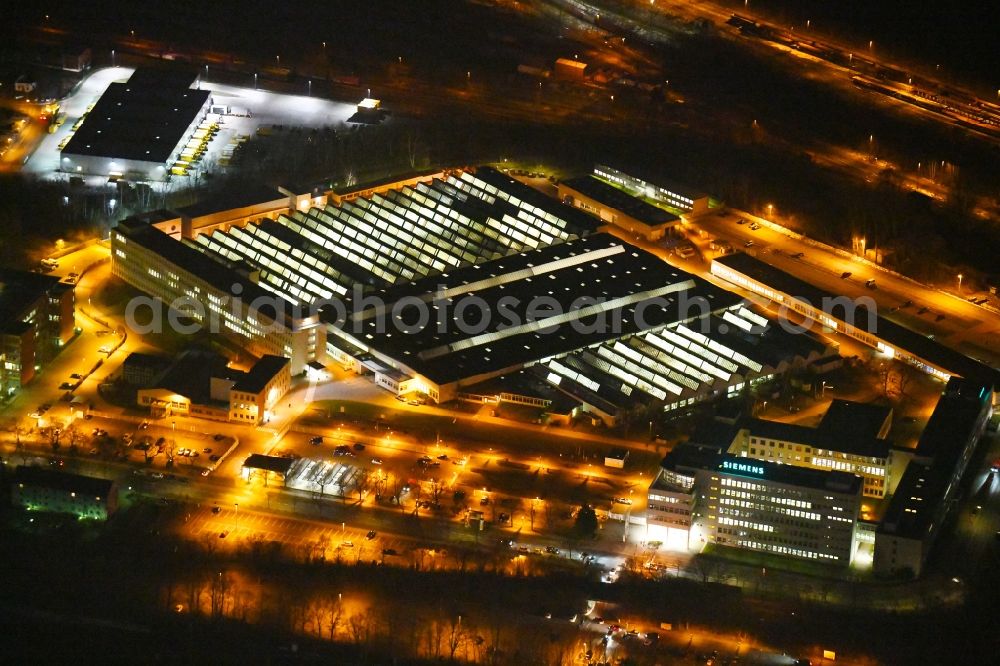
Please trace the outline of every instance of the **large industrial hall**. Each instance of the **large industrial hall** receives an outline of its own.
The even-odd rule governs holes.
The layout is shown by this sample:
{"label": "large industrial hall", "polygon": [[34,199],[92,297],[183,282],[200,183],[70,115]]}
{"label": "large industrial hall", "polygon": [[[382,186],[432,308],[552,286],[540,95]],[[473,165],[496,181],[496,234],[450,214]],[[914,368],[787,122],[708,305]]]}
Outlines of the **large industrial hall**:
{"label": "large industrial hall", "polygon": [[[167,303],[188,297],[222,313],[223,332],[254,353],[289,356],[293,375],[303,371],[308,362],[334,360],[358,372],[374,374],[375,383],[395,393],[421,392],[439,403],[457,398],[462,387],[526,368],[606,422],[614,422],[621,409],[637,402],[673,409],[741,390],[743,386],[812,362],[829,351],[826,343],[812,336],[787,335],[732,294],[599,230],[599,221],[487,166],[398,183],[338,204],[295,209],[264,219],[177,239],[142,221],[124,221],[112,234],[114,273]],[[262,326],[254,317],[227,309],[235,289],[248,301],[265,297],[279,313],[276,326]],[[434,311],[434,323],[415,331],[406,329],[408,304],[425,304]],[[484,313],[461,307],[472,297]],[[381,309],[362,307],[371,298],[381,304]]]}

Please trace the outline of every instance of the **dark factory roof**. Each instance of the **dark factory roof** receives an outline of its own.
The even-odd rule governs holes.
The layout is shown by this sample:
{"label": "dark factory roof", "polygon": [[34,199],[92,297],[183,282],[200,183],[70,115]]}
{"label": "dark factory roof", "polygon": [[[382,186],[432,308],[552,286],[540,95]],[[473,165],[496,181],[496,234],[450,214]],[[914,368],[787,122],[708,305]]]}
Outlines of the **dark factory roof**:
{"label": "dark factory roof", "polygon": [[193,76],[158,70],[150,71],[139,68],[126,83],[111,83],[62,151],[64,155],[77,155],[152,162],[166,162],[181,141],[210,96],[210,91],[190,88]]}

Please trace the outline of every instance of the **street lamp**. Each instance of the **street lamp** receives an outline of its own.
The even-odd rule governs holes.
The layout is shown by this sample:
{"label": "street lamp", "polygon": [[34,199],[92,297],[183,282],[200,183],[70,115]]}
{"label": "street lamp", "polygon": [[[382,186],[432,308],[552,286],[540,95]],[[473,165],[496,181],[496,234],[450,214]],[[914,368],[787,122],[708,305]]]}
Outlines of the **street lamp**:
{"label": "street lamp", "polygon": [[239,531],[238,530],[238,507],[239,507],[238,503],[234,503],[235,512],[234,519],[234,533]]}
{"label": "street lamp", "polygon": [[961,273],[957,275],[958,281],[958,291],[960,295],[961,293],[963,276]]}

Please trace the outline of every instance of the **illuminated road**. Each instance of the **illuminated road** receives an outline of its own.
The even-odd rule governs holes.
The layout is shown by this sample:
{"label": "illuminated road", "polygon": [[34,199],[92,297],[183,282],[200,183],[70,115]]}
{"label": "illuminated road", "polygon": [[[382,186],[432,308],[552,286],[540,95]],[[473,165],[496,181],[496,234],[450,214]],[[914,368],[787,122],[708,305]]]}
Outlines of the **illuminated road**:
{"label": "illuminated road", "polygon": [[7,99],[0,99],[0,106],[23,116],[19,131],[14,134],[10,143],[0,143],[0,173],[18,172],[24,163],[30,156],[38,143],[47,136],[48,123],[45,106]]}
{"label": "illuminated road", "polygon": [[[976,305],[954,295],[926,286],[875,267],[856,258],[837,253],[815,244],[798,240],[764,226],[755,231],[748,224],[737,224],[739,218],[760,221],[764,219],[736,210],[725,216],[714,214],[698,218],[692,226],[704,230],[713,237],[729,240],[736,251],[748,251],[763,261],[788,272],[818,287],[839,295],[873,298],[879,306],[879,314],[926,335],[934,335],[935,339],[994,366],[1000,366],[1000,314]],[[877,290],[865,289],[865,281],[874,278]],[[693,266],[703,272],[708,268],[705,263]],[[707,248],[708,239],[696,241]],[[746,249],[745,244],[752,239],[754,245]],[[846,272],[852,273],[848,278],[840,278]],[[902,307],[909,300],[911,305]]]}

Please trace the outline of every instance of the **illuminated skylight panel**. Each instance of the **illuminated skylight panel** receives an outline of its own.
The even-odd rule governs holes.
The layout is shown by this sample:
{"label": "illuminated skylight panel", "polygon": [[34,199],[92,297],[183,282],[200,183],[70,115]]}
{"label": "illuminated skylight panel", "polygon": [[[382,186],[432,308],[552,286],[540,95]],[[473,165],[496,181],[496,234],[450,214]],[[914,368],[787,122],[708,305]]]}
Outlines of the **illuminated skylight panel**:
{"label": "illuminated skylight panel", "polygon": [[[649,395],[661,400],[667,397],[666,391],[658,387],[654,386],[647,381],[634,374],[607,358],[597,358],[585,351],[584,358],[588,361],[592,359],[599,362],[594,365],[608,374],[621,380],[623,383],[622,391],[628,393],[625,388],[633,387],[638,388]],[[599,348],[599,353],[607,351],[603,346]],[[677,394],[681,393],[678,389]]]}
{"label": "illuminated skylight panel", "polygon": [[[454,244],[441,236],[444,230],[430,219],[422,216],[416,211],[410,210],[407,214],[407,218],[398,220],[399,233],[414,247],[433,256],[437,256],[449,265],[456,266],[462,263],[462,258],[454,253]],[[425,247],[429,243],[435,250],[429,250]]]}
{"label": "illuminated skylight panel", "polygon": [[508,236],[516,240],[520,246],[520,251],[525,251],[525,249],[536,249],[539,245],[538,241],[530,237],[523,231],[521,226],[517,224],[515,220],[509,216],[505,214],[504,219],[507,230]]}
{"label": "illuminated skylight panel", "polygon": [[436,179],[433,182],[434,189],[440,192],[451,201],[450,206],[454,207],[457,202],[465,200],[468,195],[460,188],[461,183],[451,175],[444,180]]}
{"label": "illuminated skylight panel", "polygon": [[[327,290],[341,294],[347,293],[347,288],[351,283],[351,279],[345,276],[339,271],[330,266],[327,262],[318,258],[314,255],[299,248],[292,248],[288,253],[292,262],[299,264],[313,276],[315,281],[324,285]],[[275,238],[271,233],[262,227],[257,230],[257,236],[265,240]]]}
{"label": "illuminated skylight panel", "polygon": [[561,225],[555,225],[538,216],[526,208],[518,209],[517,218],[523,220],[528,226],[536,232],[534,235],[544,232],[550,235],[565,239],[566,235]]}
{"label": "illuminated skylight panel", "polygon": [[520,229],[528,236],[532,238],[537,241],[540,237],[540,233],[538,228],[532,224],[529,219],[524,221],[528,223],[520,225]]}
{"label": "illuminated skylight panel", "polygon": [[506,199],[506,193],[495,190],[491,192],[475,181],[478,179],[468,179],[464,177],[468,174],[463,173],[461,178],[449,177],[446,182],[456,190],[456,193],[460,192],[468,196],[474,197],[490,205],[494,205],[497,198]]}
{"label": "illuminated skylight panel", "polygon": [[727,322],[746,332],[750,332],[755,325],[751,322],[742,318],[735,313],[727,309],[722,315],[722,319]]}
{"label": "illuminated skylight panel", "polygon": [[223,259],[231,261],[238,260],[240,257],[231,250],[206,234],[203,234],[198,238],[204,248],[222,257]]}
{"label": "illuminated skylight panel", "polygon": [[756,326],[763,329],[769,325],[769,321],[764,317],[753,311],[747,308],[741,304],[735,311],[738,316],[753,323]]}
{"label": "illuminated skylight panel", "polygon": [[[629,342],[628,346],[635,351],[637,362],[655,363],[656,371],[670,377],[674,374],[689,377],[699,383],[715,381],[713,377],[698,367],[694,366],[651,345],[645,343],[638,337],[633,337]],[[616,344],[625,345],[620,342]]]}
{"label": "illuminated skylight panel", "polygon": [[711,364],[708,360],[696,355],[689,350],[677,349],[675,353],[678,358],[692,367],[703,369],[709,374],[719,379],[728,381],[733,374],[728,371]]}
{"label": "illuminated skylight panel", "polygon": [[[441,191],[436,185],[441,180],[435,179],[430,182],[420,182],[414,185],[413,189],[425,196],[446,205],[450,205],[450,199],[447,194]],[[409,189],[405,187],[402,189]]]}
{"label": "illuminated skylight panel", "polygon": [[759,371],[763,366],[755,361],[738,352],[727,347],[721,343],[691,329],[685,326],[679,326],[677,330],[682,334],[724,356],[729,358],[735,362],[751,369],[755,372]]}
{"label": "illuminated skylight panel", "polygon": [[485,195],[484,199],[489,201],[492,205],[494,199],[491,197],[495,196],[506,200],[510,196],[506,192],[480,179],[470,172],[462,172],[457,180],[454,176],[448,178],[448,182],[461,189],[468,189],[477,190],[481,192]]}
{"label": "illuminated skylight panel", "polygon": [[441,223],[453,231],[458,232],[466,231],[482,234],[485,230],[486,226],[482,221],[475,220],[455,209],[451,207],[438,209],[438,213],[443,214],[444,218]]}
{"label": "illuminated skylight panel", "polygon": [[[704,359],[708,365],[701,366],[720,377],[724,377],[710,368],[720,368],[731,373],[738,371],[739,365],[728,358],[724,357],[702,345],[681,335],[672,329],[664,329],[658,332],[659,339],[669,342],[681,348],[686,349],[698,357]],[[655,338],[651,341],[656,343]]]}
{"label": "illuminated skylight panel", "polygon": [[673,386],[648,368],[635,362],[623,355],[606,346],[598,347],[598,353],[613,366],[619,368],[635,377],[635,385],[649,394],[651,389],[655,387],[665,392],[668,386]]}
{"label": "illuminated skylight panel", "polygon": [[418,190],[407,186],[405,186],[399,190],[390,191],[387,195],[393,196],[397,194],[411,199],[428,209],[434,210],[439,207],[440,203],[438,199],[427,195],[426,190],[422,189]]}
{"label": "illuminated skylight panel", "polygon": [[[492,217],[490,217],[488,221],[491,228],[493,228],[497,235],[497,240],[505,247],[511,245],[512,235],[512,230],[509,225],[502,221]],[[514,251],[519,251],[524,247],[519,242],[516,246],[511,248]]]}
{"label": "illuminated skylight panel", "polygon": [[597,392],[600,388],[600,384],[588,377],[562,364],[555,360],[551,360],[548,364],[549,369],[558,374],[574,381],[592,391]]}
{"label": "illuminated skylight panel", "polygon": [[701,386],[699,382],[687,376],[656,364],[654,360],[644,356],[636,350],[617,340],[612,346],[602,345],[601,349],[607,349],[617,356],[621,365],[631,372],[635,373],[665,390],[679,394],[681,390],[677,384],[680,384],[694,390]]}
{"label": "illuminated skylight panel", "polygon": [[443,250],[447,251],[456,256],[460,262],[476,263],[482,255],[482,234],[470,228],[458,228],[454,229],[435,221],[428,224],[426,228],[434,233],[427,239]]}
{"label": "illuminated skylight panel", "polygon": [[280,248],[268,243],[263,234],[258,235],[246,235],[245,239],[251,248],[259,252],[256,261],[285,276],[298,282],[310,283],[310,290],[316,293],[321,293],[322,289],[315,285],[315,279],[310,279],[306,271],[313,271],[300,262],[291,260],[287,252],[283,252]]}
{"label": "illuminated skylight panel", "polygon": [[[385,240],[393,237],[387,232],[375,225],[385,225],[385,221],[378,220],[371,212],[352,208],[350,214],[358,213],[366,219],[354,217],[352,222],[362,234],[360,238],[374,258],[379,255],[393,259],[388,267],[395,275],[400,275],[400,263],[405,264],[415,271],[422,275],[426,275],[430,268],[429,257],[422,256],[408,245],[394,252],[387,250]],[[392,231],[398,231],[397,227]]]}
{"label": "illuminated skylight panel", "polygon": [[514,217],[508,214],[504,214],[502,219],[504,223],[517,230],[522,237],[529,238],[530,231],[532,228],[530,222]]}
{"label": "illuminated skylight panel", "polygon": [[567,236],[564,229],[563,225],[550,223],[549,221],[535,214],[534,210],[520,209],[517,213],[517,218],[524,221],[530,228],[534,229],[536,233],[534,235],[538,236],[543,233],[547,235],[565,240]]}

